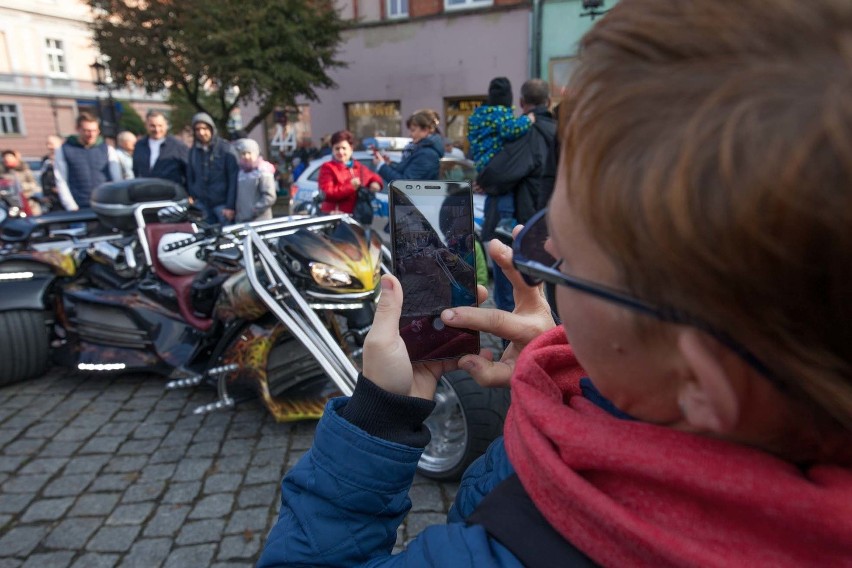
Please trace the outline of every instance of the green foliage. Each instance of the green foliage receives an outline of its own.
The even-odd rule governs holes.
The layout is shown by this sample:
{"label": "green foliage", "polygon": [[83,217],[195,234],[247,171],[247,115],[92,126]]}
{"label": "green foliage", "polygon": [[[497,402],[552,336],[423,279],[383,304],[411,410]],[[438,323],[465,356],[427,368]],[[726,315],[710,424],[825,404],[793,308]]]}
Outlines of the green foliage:
{"label": "green foliage", "polygon": [[[172,107],[172,111],[169,117],[170,129],[172,134],[178,133],[191,127],[191,119],[199,110],[196,106],[191,103],[183,90],[176,88],[171,88],[169,92],[168,104]],[[210,94],[203,92],[198,95],[203,108],[215,108],[218,99],[215,94]]]}
{"label": "green foliage", "polygon": [[119,132],[124,130],[129,131],[138,136],[146,133],[146,129],[144,120],[135,109],[128,101],[118,101],[121,105],[122,111],[118,122]]}
{"label": "green foliage", "polygon": [[207,0],[203,2],[175,2],[171,0],[87,0],[95,15],[92,25],[96,45],[108,58],[112,75],[119,84],[134,82],[153,92],[167,88],[180,93],[195,110],[210,113],[223,133],[230,113],[244,100],[255,101],[260,111],[244,125],[249,131],[276,107],[294,105],[298,96],[317,101],[316,89],[336,86],[326,72],[330,68],[344,66],[336,58],[345,22],[341,20],[332,0],[259,0],[249,3],[226,0]]}

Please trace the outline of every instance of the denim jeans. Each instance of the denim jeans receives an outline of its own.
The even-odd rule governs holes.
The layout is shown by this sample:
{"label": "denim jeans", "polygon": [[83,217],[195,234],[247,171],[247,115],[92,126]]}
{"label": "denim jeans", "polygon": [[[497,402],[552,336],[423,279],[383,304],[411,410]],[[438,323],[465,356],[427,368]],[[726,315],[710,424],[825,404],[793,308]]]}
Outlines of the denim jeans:
{"label": "denim jeans", "polygon": [[513,286],[500,267],[495,264],[493,266],[493,299],[498,309],[510,312],[514,310],[515,305],[513,293]]}

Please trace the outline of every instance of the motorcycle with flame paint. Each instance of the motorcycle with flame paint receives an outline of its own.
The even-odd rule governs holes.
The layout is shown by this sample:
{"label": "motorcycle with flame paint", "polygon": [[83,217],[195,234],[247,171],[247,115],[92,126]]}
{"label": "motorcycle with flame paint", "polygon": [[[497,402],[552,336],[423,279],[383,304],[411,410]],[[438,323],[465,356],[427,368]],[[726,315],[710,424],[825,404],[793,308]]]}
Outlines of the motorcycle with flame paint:
{"label": "motorcycle with flame paint", "polygon": [[[106,184],[94,189],[90,211],[53,213],[35,218],[8,219],[0,228],[0,336],[6,339],[0,342],[0,385],[40,376],[52,362],[75,372],[92,374],[142,372],[165,376],[168,388],[215,387],[217,399],[195,409],[196,414],[222,410],[257,398],[279,422],[319,417],[328,398],[353,391],[358,374],[363,341],[371,325],[382,272],[390,253],[373,230],[362,226],[346,215],[311,217],[297,215],[222,227],[205,227],[185,205],[187,196],[183,187],[162,180],[138,179]],[[436,396],[437,407],[427,422],[433,437],[419,464],[421,473],[434,479],[456,479],[501,431],[509,397],[505,390],[481,389],[466,373],[449,373],[441,379]]]}

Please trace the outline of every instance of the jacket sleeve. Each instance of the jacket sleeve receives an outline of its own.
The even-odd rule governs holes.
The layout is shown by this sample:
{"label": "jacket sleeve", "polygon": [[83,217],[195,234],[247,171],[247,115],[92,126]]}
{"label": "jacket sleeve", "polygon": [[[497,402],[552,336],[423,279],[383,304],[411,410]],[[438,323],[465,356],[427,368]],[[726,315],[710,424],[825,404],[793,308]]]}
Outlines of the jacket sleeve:
{"label": "jacket sleeve", "polygon": [[225,162],[226,184],[226,199],[225,204],[228,209],[235,210],[236,206],[237,186],[238,180],[239,166],[236,155],[233,151],[227,151],[224,158]]}
{"label": "jacket sleeve", "polygon": [[528,132],[532,123],[528,116],[524,115],[519,117],[515,117],[510,114],[507,118],[499,123],[499,135],[504,142],[508,142],[516,140]]}
{"label": "jacket sleeve", "polygon": [[190,148],[182,141],[173,136],[174,145],[174,150],[178,164],[178,167],[180,171],[181,183],[184,187],[188,187],[189,181],[188,182],[189,166],[188,167],[189,159],[189,152]]}
{"label": "jacket sleeve", "polygon": [[64,208],[69,211],[75,211],[79,209],[67,183],[68,169],[67,162],[64,155],[64,144],[55,150],[54,165],[54,172],[56,184],[56,192]]}
{"label": "jacket sleeve", "polygon": [[274,179],[272,173],[263,173],[258,180],[258,199],[254,205],[254,209],[253,214],[256,216],[270,208],[276,202],[277,196]]}
{"label": "jacket sleeve", "polygon": [[385,163],[378,170],[379,175],[387,182],[393,181],[399,179],[406,179],[425,180],[433,178],[435,173],[439,168],[439,164],[441,156],[435,151],[428,147],[416,149],[409,158],[401,162],[396,166]]}
{"label": "jacket sleeve", "polygon": [[135,145],[132,157],[132,171],[135,178],[144,177],[143,172],[147,175],[149,167],[143,168],[143,164],[147,166],[150,159],[150,150],[148,146],[147,138],[143,138]]}
{"label": "jacket sleeve", "polygon": [[[430,527],[409,543],[402,553],[392,555],[398,528],[412,505],[408,495],[422,449],[370,434],[344,416],[361,388],[361,378],[352,399],[339,398],[329,402],[317,428],[313,446],[283,479],[280,517],[270,533],[257,566],[261,568],[280,566],[354,566],[387,567],[520,565],[516,559],[497,543],[490,540],[481,525],[467,526],[461,523]],[[366,411],[386,408],[387,404],[368,404],[360,415],[375,417],[375,412]],[[379,431],[388,425],[378,424]]]}
{"label": "jacket sleeve", "polygon": [[119,181],[123,179],[121,164],[120,164],[117,152],[112,146],[108,146],[107,153],[108,151],[108,168],[110,176],[110,181]]}
{"label": "jacket sleeve", "polygon": [[193,153],[191,147],[187,152],[186,186],[188,194],[197,200],[199,196],[195,195],[195,171],[193,167]]}

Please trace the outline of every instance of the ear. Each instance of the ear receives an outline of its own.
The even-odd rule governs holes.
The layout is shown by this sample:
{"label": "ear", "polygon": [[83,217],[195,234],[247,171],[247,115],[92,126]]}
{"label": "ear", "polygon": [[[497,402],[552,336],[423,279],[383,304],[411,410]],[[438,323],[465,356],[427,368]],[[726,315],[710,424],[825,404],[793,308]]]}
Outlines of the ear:
{"label": "ear", "polygon": [[699,330],[692,328],[684,328],[678,332],[677,344],[681,355],[689,369],[689,377],[681,386],[678,393],[678,402],[685,421],[697,430],[718,433],[729,432],[735,428],[740,418],[741,406],[739,398],[732,382],[732,365],[736,366],[740,362],[731,360],[729,352],[716,341]]}

